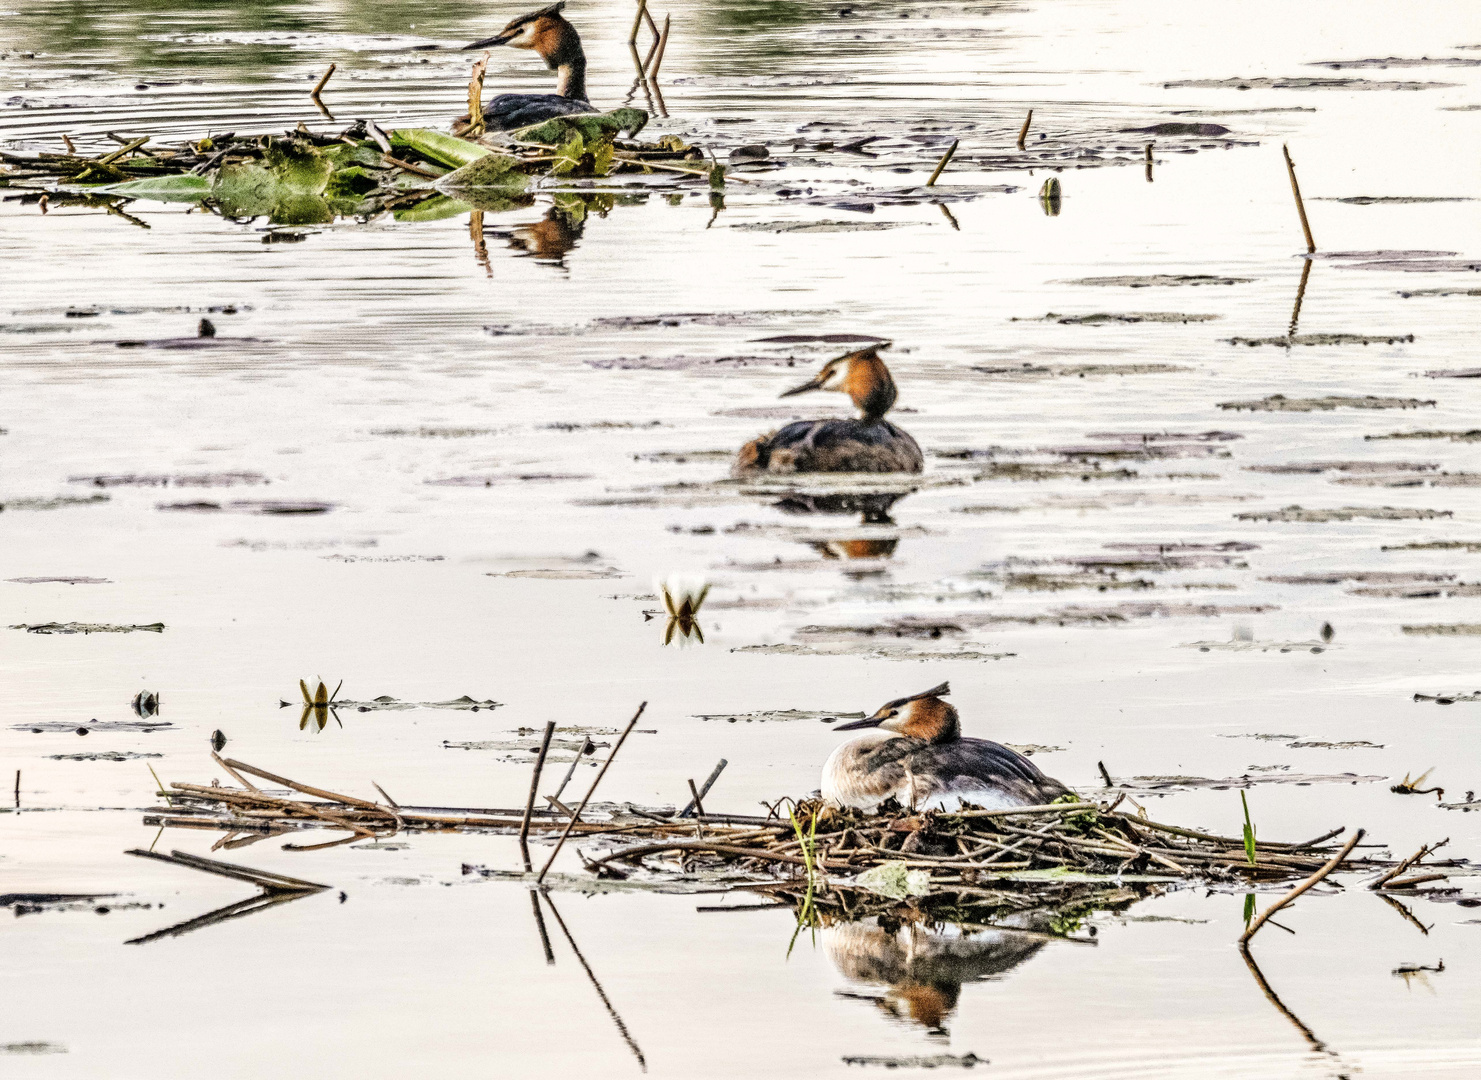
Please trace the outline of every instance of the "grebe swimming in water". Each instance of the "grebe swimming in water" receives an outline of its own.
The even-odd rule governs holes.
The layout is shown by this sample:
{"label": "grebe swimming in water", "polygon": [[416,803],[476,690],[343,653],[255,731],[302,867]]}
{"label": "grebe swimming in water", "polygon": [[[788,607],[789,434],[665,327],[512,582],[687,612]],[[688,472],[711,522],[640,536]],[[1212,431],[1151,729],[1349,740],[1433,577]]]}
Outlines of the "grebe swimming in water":
{"label": "grebe swimming in water", "polygon": [[823,770],[822,795],[829,804],[871,810],[892,795],[905,807],[919,809],[955,809],[965,802],[988,809],[1047,804],[1072,793],[1065,785],[1042,774],[1036,766],[1015,751],[992,741],[961,737],[958,711],[941,699],[949,693],[948,682],[930,690],[886,703],[872,717],[839,726],[836,730],[881,729],[839,746],[830,756]]}
{"label": "grebe swimming in water", "polygon": [[898,391],[887,367],[878,355],[879,346],[872,346],[829,361],[815,378],[780,395],[784,398],[816,390],[847,392],[860,412],[859,419],[829,419],[795,422],[744,445],[732,470],[737,476],[758,472],[781,474],[812,472],[922,472],[924,460],[919,446],[910,435],[883,418],[896,402]]}
{"label": "grebe swimming in water", "polygon": [[499,34],[463,47],[467,50],[503,45],[536,51],[558,75],[556,94],[500,94],[483,105],[485,124],[491,128],[507,131],[542,122],[557,116],[596,112],[587,99],[585,83],[586,60],[579,36],[574,28],[560,13],[565,5],[562,1],[512,20]]}

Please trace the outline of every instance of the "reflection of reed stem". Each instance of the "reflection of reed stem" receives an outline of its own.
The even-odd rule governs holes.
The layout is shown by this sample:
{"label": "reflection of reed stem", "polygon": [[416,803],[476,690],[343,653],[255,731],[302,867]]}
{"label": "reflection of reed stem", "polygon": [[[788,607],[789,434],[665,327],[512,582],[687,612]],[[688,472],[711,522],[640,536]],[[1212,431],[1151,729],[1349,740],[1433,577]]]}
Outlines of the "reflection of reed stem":
{"label": "reflection of reed stem", "polygon": [[646,1072],[646,1061],[640,1049],[612,1004],[590,966],[585,959],[549,894],[542,894],[565,937],[623,1038],[627,1043],[642,1067]]}
{"label": "reflection of reed stem", "polygon": [[545,956],[547,965],[554,966],[555,959],[543,917],[537,892],[532,889],[530,893],[534,915]]}
{"label": "reflection of reed stem", "polygon": [[1241,944],[1240,952],[1248,968],[1267,999],[1293,1024],[1314,1050],[1324,1053],[1332,1053],[1323,1041],[1292,1012],[1281,1000],[1267,981],[1246,945]]}
{"label": "reflection of reed stem", "polygon": [[1303,269],[1298,287],[1288,330],[1288,337],[1295,336],[1306,289],[1314,260],[1306,259],[1303,263]]}

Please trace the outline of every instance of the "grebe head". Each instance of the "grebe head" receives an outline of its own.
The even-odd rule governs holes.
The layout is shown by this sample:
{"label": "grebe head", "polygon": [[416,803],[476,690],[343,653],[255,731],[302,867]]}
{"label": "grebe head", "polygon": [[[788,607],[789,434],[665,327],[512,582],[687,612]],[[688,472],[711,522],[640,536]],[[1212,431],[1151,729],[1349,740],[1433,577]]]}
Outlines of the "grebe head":
{"label": "grebe head", "polygon": [[839,726],[834,730],[842,731],[877,727],[934,743],[950,742],[960,738],[960,726],[957,710],[940,699],[950,693],[948,682],[918,694],[888,702],[870,717]]}
{"label": "grebe head", "polygon": [[888,369],[878,354],[879,349],[888,347],[888,343],[882,343],[838,357],[826,363],[817,376],[808,382],[784,392],[780,397],[788,397],[816,390],[829,390],[847,393],[860,410],[862,420],[871,421],[881,419],[894,404],[897,398],[897,389]]}
{"label": "grebe head", "polygon": [[561,0],[555,4],[521,16],[509,22],[499,34],[464,47],[465,51],[493,46],[506,45],[516,48],[535,50],[552,69],[580,58],[584,64],[584,56],[579,37],[574,28],[560,13],[566,4]]}

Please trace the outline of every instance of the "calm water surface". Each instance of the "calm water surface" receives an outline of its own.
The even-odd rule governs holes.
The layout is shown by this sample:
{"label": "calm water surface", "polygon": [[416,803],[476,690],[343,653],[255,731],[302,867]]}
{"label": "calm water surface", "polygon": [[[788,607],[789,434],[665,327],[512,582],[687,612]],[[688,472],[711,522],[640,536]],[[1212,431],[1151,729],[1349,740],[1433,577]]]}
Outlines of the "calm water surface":
{"label": "calm water surface", "polygon": [[[1256,946],[1264,976],[1297,1023],[1269,1001],[1235,950],[1244,896],[1182,890],[1094,920],[1095,945],[828,928],[787,954],[791,914],[695,910],[747,898],[555,891],[549,967],[525,887],[464,874],[464,864],[516,869],[513,839],[422,835],[305,854],[266,840],[228,858],[335,886],[329,893],[177,937],[125,942],[245,898],[247,887],[122,855],[153,842],[154,779],[210,782],[213,729],[238,759],[336,790],[436,805],[516,806],[529,786],[527,735],[547,721],[615,728],[645,699],[646,719],[603,784],[607,797],[670,806],[722,756],[731,763],[707,803],[739,812],[812,788],[837,735],[816,720],[758,720],[768,710],[856,711],[948,679],[969,733],[1032,747],[1042,768],[1088,793],[1103,762],[1116,777],[1247,778],[1260,835],[1296,841],[1345,823],[1403,854],[1446,835],[1458,857],[1479,850],[1481,819],[1388,788],[1431,767],[1448,803],[1479,787],[1476,703],[1413,700],[1474,691],[1481,566],[1481,442],[1391,433],[1474,431],[1477,381],[1426,375],[1474,368],[1481,245],[1481,17],[1470,5],[1057,3],[676,5],[654,125],[718,149],[765,141],[781,166],[729,187],[718,215],[705,194],[633,188],[614,204],[539,191],[532,206],[470,220],[337,222],[264,244],[274,227],[155,202],[103,209],[0,201],[0,624],[164,622],[165,632],[52,637],[3,628],[0,776],[20,770],[20,809],[0,816],[0,893],[119,893],[110,901],[13,917],[2,911],[5,1073],[19,1077],[406,1075],[805,1077],[885,1070],[845,1059],[975,1054],[999,1077],[1473,1076],[1481,1062],[1481,910],[1451,902],[1409,902],[1422,931],[1355,881],[1293,908]],[[461,107],[469,57],[445,52],[519,13],[472,3],[278,2],[247,5],[10,0],[0,15],[0,138],[16,149],[104,148],[117,135],[330,129],[306,93],[330,60],[340,66],[323,97],[336,123],[442,124]],[[887,337],[905,425],[927,450],[927,472],[881,523],[781,506],[788,491],[727,484],[728,455],[758,432],[838,404],[776,397],[841,346],[771,337],[829,334]],[[1300,300],[1298,333],[1373,335],[1374,344],[1230,345],[1289,332],[1304,264],[1280,144],[1291,144],[1322,251],[1439,251],[1434,257],[1315,261]],[[593,97],[616,106],[632,88],[628,6],[570,7],[591,55]],[[495,699],[494,711],[353,712],[300,729],[297,679],[322,676],[352,698]],[[663,647],[653,581],[682,572],[712,581],[702,644]],[[1237,792],[1183,785],[1140,799],[1156,819],[1238,833]],[[1304,412],[1221,409],[1274,396],[1387,400]],[[538,62],[497,53],[490,87],[545,88]],[[139,689],[163,695],[156,732],[115,730]],[[252,474],[234,487],[92,483],[95,476],[215,477]],[[1082,282],[1131,275],[1213,275],[1236,284],[1130,287]],[[1170,86],[1227,80],[1360,80],[1338,88]],[[938,205],[911,191],[959,136]],[[207,854],[217,834],[170,829],[157,847]],[[1128,133],[1167,121],[1224,125],[1222,137]],[[319,515],[252,514],[260,499],[331,503]],[[1064,323],[1064,316],[1152,312],[1204,320]],[[1460,58],[1461,65],[1312,66],[1373,58]],[[206,314],[219,329],[211,348],[174,348]],[[1058,167],[1062,211],[1047,216],[1035,194]],[[875,133],[874,158],[816,149]],[[599,979],[632,1044],[592,988],[571,941]],[[1026,109],[1039,145],[1013,149]]]}

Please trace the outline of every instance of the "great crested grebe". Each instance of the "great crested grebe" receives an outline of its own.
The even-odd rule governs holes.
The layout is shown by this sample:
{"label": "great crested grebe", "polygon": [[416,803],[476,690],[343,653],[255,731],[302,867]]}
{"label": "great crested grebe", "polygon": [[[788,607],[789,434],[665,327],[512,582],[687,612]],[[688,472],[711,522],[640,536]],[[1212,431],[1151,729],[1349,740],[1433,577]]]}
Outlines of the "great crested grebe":
{"label": "great crested grebe", "polygon": [[558,116],[594,112],[585,87],[586,60],[579,36],[574,28],[560,13],[566,4],[561,1],[512,20],[499,34],[463,47],[467,50],[503,45],[536,51],[558,75],[556,94],[500,94],[484,104],[483,111],[486,126],[500,130],[514,130]]}
{"label": "great crested grebe", "polygon": [[897,400],[897,388],[875,345],[829,361],[815,378],[780,395],[788,397],[816,390],[847,392],[860,412],[859,419],[829,419],[795,422],[746,444],[738,454],[733,470],[736,475],[760,472],[779,474],[814,472],[920,473],[924,466],[920,447],[910,435],[883,418]]}
{"label": "great crested grebe", "polygon": [[957,809],[965,802],[987,809],[1046,804],[1072,793],[1065,785],[1042,774],[1036,766],[1015,751],[992,741],[961,737],[958,711],[940,699],[950,693],[948,682],[930,690],[886,703],[872,717],[839,726],[836,730],[881,729],[841,745],[830,756],[823,770],[822,795],[831,804],[870,810],[893,795],[904,807],[918,809]]}

